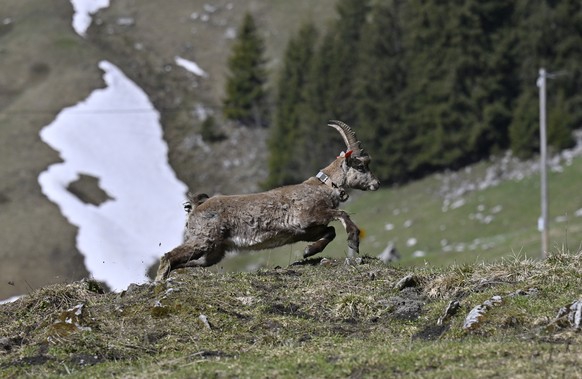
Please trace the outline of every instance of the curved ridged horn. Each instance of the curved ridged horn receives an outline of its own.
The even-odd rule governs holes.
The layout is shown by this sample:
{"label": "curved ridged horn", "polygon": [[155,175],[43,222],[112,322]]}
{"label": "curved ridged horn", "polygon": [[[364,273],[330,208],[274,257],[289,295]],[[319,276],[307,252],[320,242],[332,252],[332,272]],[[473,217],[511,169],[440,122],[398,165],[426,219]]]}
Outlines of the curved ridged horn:
{"label": "curved ridged horn", "polygon": [[328,120],[328,126],[335,128],[339,132],[343,139],[347,147],[347,151],[352,150],[354,155],[367,155],[362,148],[359,140],[358,142],[355,132],[346,124],[340,121],[336,120]]}

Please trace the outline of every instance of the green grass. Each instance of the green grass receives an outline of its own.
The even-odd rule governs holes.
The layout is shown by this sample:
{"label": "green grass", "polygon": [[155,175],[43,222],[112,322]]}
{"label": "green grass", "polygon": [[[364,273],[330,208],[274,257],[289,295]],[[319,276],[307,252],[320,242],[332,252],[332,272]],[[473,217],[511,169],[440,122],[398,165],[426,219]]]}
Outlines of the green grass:
{"label": "green grass", "polygon": [[[167,378],[218,377],[256,378],[415,377],[569,377],[582,375],[576,363],[582,351],[582,336],[566,317],[557,318],[558,310],[577,300],[582,282],[582,255],[558,251],[542,262],[515,257],[495,264],[436,267],[394,268],[367,257],[361,265],[347,266],[340,260],[333,264],[260,270],[252,273],[217,273],[207,269],[185,269],[174,271],[167,282],[131,287],[121,294],[99,293],[96,283],[89,281],[45,287],[11,304],[0,305],[0,370],[2,377]],[[464,330],[463,323],[470,310],[495,295],[503,297],[501,303],[490,308],[474,330]],[[440,326],[436,322],[452,299],[460,302],[460,309]],[[402,288],[395,285],[408,274],[414,275],[416,285]],[[209,327],[199,318],[206,315]]]}
{"label": "green grass", "polygon": [[[441,176],[436,175],[398,188],[382,189],[376,192],[352,193],[353,199],[342,207],[351,214],[352,219],[366,232],[361,244],[361,252],[373,256],[379,255],[391,240],[403,256],[399,264],[404,266],[429,264],[442,266],[451,264],[490,262],[519,253],[532,258],[541,258],[541,236],[537,229],[537,220],[540,214],[540,175],[534,175],[519,181],[507,181],[484,190],[471,192],[463,196],[464,206],[443,211],[443,197],[438,194],[442,183]],[[564,248],[577,252],[582,242],[582,217],[577,217],[573,214],[582,207],[582,193],[579,179],[582,175],[582,158],[578,158],[561,173],[550,173],[548,177],[549,195],[550,250]],[[221,264],[224,270],[233,271],[259,266],[268,267],[283,266],[300,259],[305,244],[297,244],[274,250],[233,257]],[[347,249],[346,236],[341,224],[336,223],[337,238],[323,252],[338,257],[345,256]],[[469,176],[482,176],[486,166],[485,162],[473,167]],[[475,217],[479,212],[483,217],[492,216],[492,222],[486,224]],[[426,255],[420,258],[412,256],[415,251],[423,251]],[[418,240],[415,246],[407,246],[407,242],[411,238]],[[393,230],[385,230],[386,224],[393,224]],[[566,221],[556,222],[558,216],[564,216]],[[412,224],[408,227],[404,226],[408,222]]]}

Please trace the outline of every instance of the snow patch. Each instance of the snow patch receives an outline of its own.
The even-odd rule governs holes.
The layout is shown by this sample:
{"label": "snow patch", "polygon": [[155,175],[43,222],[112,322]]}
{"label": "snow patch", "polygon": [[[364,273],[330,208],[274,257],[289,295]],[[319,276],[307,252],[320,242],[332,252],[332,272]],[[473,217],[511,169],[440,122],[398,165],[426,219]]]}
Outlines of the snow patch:
{"label": "snow patch", "polygon": [[182,67],[188,71],[198,76],[203,77],[207,77],[208,75],[205,71],[200,68],[196,63],[185,59],[178,56],[176,56],[175,59],[176,64]]}
{"label": "snow patch", "polygon": [[99,11],[101,9],[109,7],[109,0],[70,0],[74,10],[72,25],[76,33],[85,38],[87,30],[91,24],[92,20],[92,15]]}
{"label": "snow patch", "polygon": [[119,26],[123,26],[127,27],[135,25],[135,19],[132,17],[119,17],[118,19],[117,17],[116,24]]}
{"label": "snow patch", "polygon": [[227,28],[224,34],[225,38],[228,39],[235,39],[237,36],[237,32],[236,28],[232,27],[228,27],[230,28]]}
{"label": "snow patch", "polygon": [[[41,130],[41,139],[59,152],[63,162],[54,164],[41,174],[38,179],[44,194],[57,205],[70,223],[78,227],[77,248],[85,257],[85,265],[95,279],[106,282],[112,289],[118,291],[126,288],[129,284],[147,281],[146,271],[161,255],[182,242],[183,214],[181,205],[185,198],[186,186],[178,180],[168,163],[167,154],[168,148],[163,139],[159,115],[141,88],[131,81],[113,64],[103,61],[98,65],[105,73],[106,88],[96,90],[85,100],[61,111],[53,122]],[[67,190],[67,186],[83,173],[99,178],[102,189],[114,198],[97,206],[84,203]]]}
{"label": "snow patch", "polygon": [[408,247],[412,247],[416,245],[417,243],[417,239],[413,237],[407,240],[406,245]]}

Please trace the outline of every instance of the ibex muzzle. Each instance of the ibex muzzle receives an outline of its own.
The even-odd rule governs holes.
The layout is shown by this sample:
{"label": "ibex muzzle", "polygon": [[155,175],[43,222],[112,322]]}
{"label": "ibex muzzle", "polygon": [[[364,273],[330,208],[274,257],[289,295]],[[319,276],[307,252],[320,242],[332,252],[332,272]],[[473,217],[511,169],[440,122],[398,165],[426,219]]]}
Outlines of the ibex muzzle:
{"label": "ibex muzzle", "polygon": [[185,242],[163,256],[155,280],[164,280],[173,269],[198,266],[211,266],[221,261],[227,251],[243,251],[267,249],[301,241],[313,242],[305,248],[303,256],[306,258],[322,251],[336,236],[335,229],[327,224],[338,219],[346,230],[348,237],[348,253],[351,258],[359,252],[359,230],[345,211],[338,209],[340,203],[348,198],[347,192],[350,188],[375,191],[379,188],[379,182],[369,169],[370,157],[362,148],[352,129],[343,122],[333,120],[328,124],[340,133],[346,145],[347,150],[339,155],[335,160],[316,175],[299,184],[281,187],[266,192],[246,195],[214,196],[209,198],[205,195],[190,195],[189,212]]}

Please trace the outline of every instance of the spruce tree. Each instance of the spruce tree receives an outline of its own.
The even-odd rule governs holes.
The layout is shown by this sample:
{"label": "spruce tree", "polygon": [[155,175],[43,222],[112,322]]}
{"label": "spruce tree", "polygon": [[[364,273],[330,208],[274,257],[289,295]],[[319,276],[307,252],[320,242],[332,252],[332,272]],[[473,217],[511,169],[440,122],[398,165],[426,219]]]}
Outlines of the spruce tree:
{"label": "spruce tree", "polygon": [[[571,131],[582,123],[582,68],[580,64],[582,57],[582,5],[579,1],[571,0],[549,1],[519,0],[516,5],[517,17],[521,21],[520,26],[516,31],[520,42],[518,49],[520,65],[518,73],[521,95],[534,90],[539,68],[544,67],[549,73],[556,72],[564,73],[564,76],[551,77],[547,81],[547,111],[548,143],[558,149],[571,146],[573,142]],[[527,141],[520,141],[519,145],[526,145],[530,147],[529,151],[516,147],[513,139],[511,149],[518,155],[526,157],[536,152],[539,144],[539,132],[526,134]],[[526,117],[519,112],[528,112],[530,120],[536,118],[536,128],[539,129],[539,120],[537,120],[539,109],[537,103],[526,109],[515,108],[513,114],[514,120]],[[512,124],[513,129],[517,126]]]}
{"label": "spruce tree", "polygon": [[501,0],[484,3],[476,0],[462,0],[455,3],[414,0],[408,3],[406,19],[406,39],[409,80],[405,93],[407,110],[404,124],[415,130],[410,170],[420,176],[439,169],[448,168],[455,169],[488,156],[491,152],[506,147],[508,143],[507,132],[511,116],[510,110],[518,88],[514,75],[516,58],[512,55],[513,43],[508,29],[513,19],[513,9],[511,4]]}
{"label": "spruce tree", "polygon": [[518,66],[515,48],[518,42],[511,30],[514,26],[515,5],[505,0],[491,0],[486,2],[471,0],[467,2],[468,12],[476,19],[474,37],[464,43],[471,45],[477,45],[479,49],[473,64],[479,68],[478,75],[469,92],[476,114],[476,122],[472,125],[469,141],[471,153],[470,161],[486,158],[492,153],[505,149],[509,146],[508,128],[511,121],[511,111],[519,92],[519,82],[516,73]]}
{"label": "spruce tree", "polygon": [[270,134],[269,145],[270,156],[269,163],[269,176],[266,186],[270,187],[300,182],[307,174],[302,168],[303,162],[310,156],[306,143],[307,136],[300,119],[302,107],[305,103],[305,89],[314,52],[314,45],[318,34],[313,24],[305,24],[289,42],[286,48],[282,69],[280,73],[277,88],[276,113],[275,122]]}
{"label": "spruce tree", "polygon": [[225,116],[229,119],[237,121],[246,126],[268,126],[268,116],[267,95],[265,87],[267,81],[267,73],[265,68],[264,47],[264,42],[259,34],[253,17],[247,12],[239,29],[237,38],[233,46],[228,62],[229,75],[226,82],[226,97],[223,104]]}
{"label": "spruce tree", "polygon": [[551,108],[547,112],[547,143],[553,148],[558,151],[572,147],[574,144],[571,127],[572,123],[573,113],[568,110],[564,92],[560,91],[559,93],[554,94]]}
{"label": "spruce tree", "polygon": [[[554,44],[556,60],[552,67],[557,71],[563,72],[564,76],[560,77],[556,77],[555,84],[559,89],[553,93],[553,99],[559,101],[563,101],[563,111],[569,115],[567,122],[567,127],[571,130],[582,126],[582,7],[582,3],[578,0],[561,0],[556,5],[554,12],[555,37],[556,41],[555,46]],[[556,104],[554,108],[559,109],[562,104]],[[564,98],[560,98],[560,90],[563,97]]]}
{"label": "spruce tree", "polygon": [[334,158],[343,148],[343,142],[340,136],[331,128],[327,126],[327,121],[331,119],[339,119],[353,126],[357,133],[358,129],[356,111],[356,101],[354,87],[359,53],[361,32],[369,11],[369,0],[339,0],[336,9],[339,17],[329,28],[320,46],[315,55],[306,90],[306,101],[302,111],[302,124],[305,128],[304,131],[309,137],[306,142],[310,152],[305,169],[309,172],[314,172]]}
{"label": "spruce tree", "polygon": [[333,59],[333,49],[335,45],[335,33],[328,32],[323,39],[313,58],[308,74],[307,81],[304,91],[305,100],[301,107],[300,118],[303,133],[308,137],[305,141],[306,147],[310,153],[305,158],[305,170],[309,172],[315,172],[324,165],[339,152],[343,144],[341,137],[327,126],[328,119],[338,118],[330,111],[332,98],[331,93],[331,81],[335,80],[329,74]]}
{"label": "spruce tree", "polygon": [[[474,69],[471,61],[463,59],[461,48],[463,36],[458,31],[462,7],[445,2],[413,0],[406,9],[406,25],[407,65],[409,72],[409,81],[404,95],[407,109],[403,124],[412,131],[414,136],[410,142],[411,150],[408,169],[412,176],[424,175],[438,169],[462,164],[462,159],[467,153],[468,127],[472,122],[473,113],[467,91],[470,84],[462,80],[466,75],[469,80],[475,75],[470,71]],[[467,30],[472,27],[466,24]],[[470,18],[467,23],[473,23]]]}
{"label": "spruce tree", "polygon": [[358,135],[366,148],[374,153],[374,172],[382,182],[391,183],[403,182],[407,180],[407,164],[410,153],[409,142],[412,138],[410,130],[402,125],[403,104],[401,95],[406,86],[406,70],[404,58],[403,33],[401,22],[402,12],[405,2],[401,0],[378,2],[371,11],[370,20],[366,25],[362,33],[361,55],[356,76],[355,88],[357,103]]}
{"label": "spruce tree", "polygon": [[539,151],[539,132],[538,101],[535,89],[532,88],[522,93],[517,101],[512,121],[509,128],[510,147],[514,155],[520,158],[524,159],[532,157],[535,152]]}
{"label": "spruce tree", "polygon": [[349,124],[356,123],[356,100],[354,94],[354,84],[358,62],[360,57],[361,33],[370,9],[370,0],[339,0],[337,4],[338,19],[332,30],[334,37],[332,50],[325,52],[330,55],[328,72],[320,74],[329,76],[329,110],[331,117],[339,119]]}

